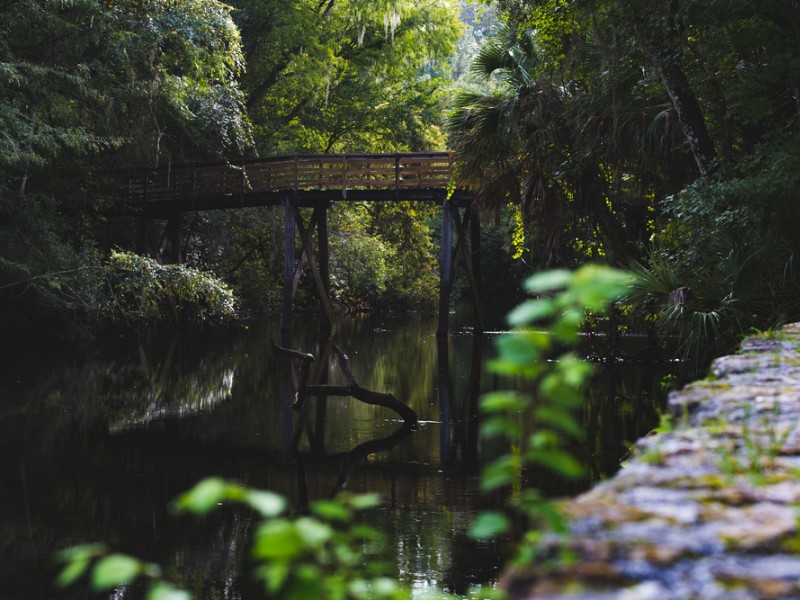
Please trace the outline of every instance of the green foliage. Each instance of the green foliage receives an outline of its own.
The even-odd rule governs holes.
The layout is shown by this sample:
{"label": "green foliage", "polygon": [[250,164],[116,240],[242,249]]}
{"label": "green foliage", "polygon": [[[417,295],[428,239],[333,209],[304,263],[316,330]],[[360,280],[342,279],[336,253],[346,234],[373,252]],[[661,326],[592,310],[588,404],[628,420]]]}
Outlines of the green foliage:
{"label": "green foliage", "polygon": [[56,581],[57,585],[62,588],[69,587],[88,575],[90,587],[96,592],[109,592],[115,589],[129,585],[138,578],[147,582],[146,600],[191,600],[191,594],[174,587],[162,578],[161,568],[156,564],[144,562],[128,555],[110,552],[105,546],[98,544],[87,544],[64,549],[57,556],[58,561],[64,565]]}
{"label": "green foliage", "polygon": [[[253,510],[261,518],[252,539],[251,554],[255,562],[254,575],[262,583],[265,598],[340,600],[402,600],[411,598],[411,592],[396,580],[385,575],[386,565],[380,561],[382,538],[380,532],[356,519],[361,511],[377,508],[381,502],[377,495],[342,493],[334,499],[313,502],[310,516],[290,517],[286,515],[287,503],[283,497],[271,492],[249,488],[217,478],[210,478],[202,481],[176,499],[172,508],[177,512],[204,516],[226,503],[242,504]],[[122,554],[112,554],[103,546],[94,544],[69,548],[61,552],[58,558],[64,565],[56,583],[61,587],[73,585],[86,575],[93,590],[103,591],[128,585],[140,577],[148,582],[148,600],[188,600],[193,596],[166,583],[159,567]],[[425,598],[447,600],[450,595],[432,591]]]}
{"label": "green foliage", "polygon": [[340,0],[328,2],[284,0],[266,2],[236,0],[234,16],[241,28],[248,64],[243,83],[248,97],[247,104],[256,127],[258,148],[262,153],[427,150],[444,147],[439,125],[446,64],[461,30],[456,2],[396,0],[375,3],[363,0]]}
{"label": "green foliage", "polygon": [[55,3],[32,0],[9,4],[0,10],[0,131],[0,169],[5,190],[47,189],[55,177],[70,179],[76,175],[66,170],[75,169],[82,180],[96,166],[85,159],[103,152],[102,167],[120,149],[125,159],[141,164],[155,164],[171,158],[188,159],[240,149],[247,140],[247,125],[236,79],[244,64],[238,34],[227,7],[220,2],[192,0],[104,4],[86,1]]}
{"label": "green foliage", "polygon": [[[523,303],[509,315],[508,322],[516,328],[515,333],[498,338],[499,357],[489,365],[494,373],[525,378],[535,385],[534,395],[503,391],[487,394],[481,398],[481,408],[486,417],[481,427],[482,436],[504,438],[512,449],[488,465],[483,472],[482,485],[487,490],[510,488],[513,492],[509,500],[510,510],[538,519],[545,530],[564,532],[567,526],[556,508],[536,491],[523,485],[523,471],[526,466],[542,467],[562,477],[573,478],[582,475],[583,467],[563,446],[564,439],[581,437],[581,428],[574,415],[583,402],[581,387],[592,373],[592,366],[569,351],[552,360],[555,352],[576,342],[586,310],[601,312],[627,291],[634,281],[629,274],[604,266],[586,265],[573,273],[565,270],[544,272],[527,279],[524,288],[537,297]],[[474,524],[471,533],[476,538],[493,537],[510,531],[512,520],[502,513],[485,513]],[[520,550],[520,558],[528,559],[533,551],[532,542],[541,539],[535,534],[528,535]],[[524,422],[534,427],[533,433],[525,434]]]}
{"label": "green foliage", "polygon": [[0,10],[0,255],[0,301],[10,310],[36,322],[70,323],[82,327],[92,323],[105,301],[102,277],[106,272],[100,257],[108,251],[99,240],[105,236],[121,245],[125,236],[118,224],[106,221],[102,176],[113,168],[240,154],[248,142],[249,128],[237,79],[243,68],[241,44],[228,7],[215,0],[192,0],[103,3],[84,0],[65,2],[26,0],[5,4]]}
{"label": "green foliage", "polygon": [[338,206],[331,218],[331,288],[336,298],[345,306],[352,309],[413,310],[430,310],[437,296],[437,262],[429,230],[426,223],[433,210],[411,202],[394,202]]}
{"label": "green foliage", "polygon": [[207,273],[182,265],[161,265],[152,259],[129,253],[113,251],[107,269],[106,279],[110,300],[105,309],[108,317],[136,321],[153,321],[170,319],[207,320],[226,320],[236,316],[236,303],[233,294],[227,285]]}
{"label": "green foliage", "polygon": [[66,327],[79,327],[92,319],[99,300],[102,265],[98,250],[92,243],[83,241],[77,229],[59,217],[57,203],[38,197],[30,197],[23,206],[0,202],[0,304],[5,315],[4,326],[10,329],[26,323],[53,327],[60,332]]}
{"label": "green foliage", "polygon": [[[752,329],[777,326],[800,314],[800,305],[797,300],[798,282],[792,253],[777,239],[766,241],[754,238],[749,232],[731,236],[718,229],[708,230],[708,237],[702,251],[686,243],[683,237],[671,240],[665,235],[660,243],[652,247],[647,264],[633,263],[632,270],[638,277],[638,282],[629,298],[642,309],[656,316],[656,323],[667,340],[677,340],[679,354],[698,370],[703,370],[714,356],[734,350],[740,339]],[[692,217],[688,217],[677,230],[684,236],[695,230]]]}

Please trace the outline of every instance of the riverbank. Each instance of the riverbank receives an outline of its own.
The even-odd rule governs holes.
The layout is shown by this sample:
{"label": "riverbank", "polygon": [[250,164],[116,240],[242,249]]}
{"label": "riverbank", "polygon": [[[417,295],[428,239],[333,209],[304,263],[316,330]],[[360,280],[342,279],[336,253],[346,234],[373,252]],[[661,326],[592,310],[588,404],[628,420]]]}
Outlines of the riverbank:
{"label": "riverbank", "polygon": [[[536,567],[511,569],[500,582],[514,598],[559,598],[646,600],[779,599],[800,598],[800,531],[797,508],[800,504],[800,324],[791,324],[774,334],[747,338],[738,354],[722,357],[713,362],[709,376],[669,395],[670,422],[636,444],[623,470],[580,497],[560,504],[571,523],[571,538],[566,542],[548,539]],[[571,561],[545,559],[556,557],[565,547],[575,556]]]}

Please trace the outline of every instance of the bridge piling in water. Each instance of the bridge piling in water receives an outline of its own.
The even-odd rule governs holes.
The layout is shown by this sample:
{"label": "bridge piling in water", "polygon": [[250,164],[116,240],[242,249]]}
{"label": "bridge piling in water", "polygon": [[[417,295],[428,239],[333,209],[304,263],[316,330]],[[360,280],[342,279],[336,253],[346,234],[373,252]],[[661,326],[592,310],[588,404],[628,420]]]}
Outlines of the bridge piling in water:
{"label": "bridge piling in water", "polygon": [[[185,212],[264,206],[284,206],[284,247],[282,327],[287,331],[292,329],[292,304],[305,261],[310,266],[324,315],[330,326],[332,319],[327,220],[327,210],[335,202],[383,202],[400,200],[434,202],[441,205],[443,211],[437,334],[446,334],[449,329],[449,309],[457,263],[462,263],[469,281],[475,331],[484,330],[480,296],[480,225],[472,194],[462,189],[452,189],[453,157],[447,152],[315,155],[299,155],[209,163],[174,165],[153,169],[144,168],[120,172],[114,184],[119,202],[117,213],[138,217],[137,250],[143,251],[147,237],[152,252],[160,260],[167,258],[179,263],[182,258],[180,239],[180,216]],[[167,228],[159,238],[155,232],[154,219],[167,220]],[[315,209],[307,228],[299,209],[306,207]],[[301,236],[302,250],[297,254],[297,232]],[[312,241],[316,229],[316,256]]]}

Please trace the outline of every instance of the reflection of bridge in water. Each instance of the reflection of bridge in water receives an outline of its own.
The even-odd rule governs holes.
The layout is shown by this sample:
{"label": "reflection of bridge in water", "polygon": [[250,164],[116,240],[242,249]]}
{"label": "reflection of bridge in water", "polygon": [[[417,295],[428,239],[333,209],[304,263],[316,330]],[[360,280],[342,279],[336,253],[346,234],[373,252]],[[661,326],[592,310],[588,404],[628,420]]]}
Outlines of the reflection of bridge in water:
{"label": "reflection of bridge in water", "polygon": [[[309,266],[325,317],[331,324],[333,316],[330,300],[330,285],[327,210],[337,202],[423,201],[441,205],[443,211],[440,264],[439,333],[448,330],[449,301],[454,279],[456,261],[461,259],[472,291],[476,330],[483,328],[480,304],[480,226],[471,194],[455,187],[453,158],[450,153],[424,153],[309,155],[285,156],[227,162],[172,165],[154,169],[137,169],[120,172],[114,185],[117,209],[127,215],[139,217],[137,252],[144,252],[146,247],[160,260],[181,262],[181,216],[187,212],[265,206],[283,206],[285,215],[284,242],[284,328],[291,329],[291,308],[305,263]],[[155,221],[167,221],[162,235],[156,233]],[[300,208],[314,209],[306,222]],[[298,232],[301,250],[298,255]],[[316,253],[313,240],[316,231]]]}

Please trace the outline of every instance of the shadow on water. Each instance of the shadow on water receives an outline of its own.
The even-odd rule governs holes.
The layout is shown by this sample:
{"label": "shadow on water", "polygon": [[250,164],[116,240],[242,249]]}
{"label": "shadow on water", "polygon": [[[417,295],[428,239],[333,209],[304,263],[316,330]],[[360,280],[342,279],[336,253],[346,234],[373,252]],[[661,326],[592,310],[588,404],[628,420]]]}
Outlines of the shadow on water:
{"label": "shadow on water", "polygon": [[[337,331],[335,344],[348,354],[352,379],[366,390],[389,393],[414,410],[419,420],[414,429],[392,410],[351,397],[309,393],[300,412],[292,408],[301,384],[344,388],[353,383],[337,362],[334,348],[314,327],[298,328],[287,344],[276,324],[262,323],[240,332],[153,332],[139,339],[119,341],[65,365],[41,364],[27,376],[8,372],[0,382],[0,588],[10,599],[85,597],[54,591],[51,557],[59,547],[100,540],[115,548],[163,564],[168,577],[203,598],[254,597],[248,573],[248,540],[255,522],[249,514],[227,508],[201,521],[169,514],[169,502],[203,477],[221,476],[286,495],[300,514],[314,499],[327,498],[344,487],[356,492],[379,492],[387,503],[367,518],[387,534],[389,550],[400,577],[418,590],[434,585],[462,594],[470,585],[493,580],[502,562],[502,547],[471,542],[465,533],[477,513],[498,501],[479,492],[479,466],[505,450],[498,442],[479,440],[478,395],[515,384],[486,373],[486,361],[494,355],[493,334],[479,336],[464,332],[437,339],[433,321],[418,317],[392,323],[365,318]],[[628,443],[643,435],[658,421],[658,369],[614,363],[600,373],[589,390],[582,416],[587,438],[577,450],[589,466],[589,480],[569,483],[541,473],[528,474],[533,483],[552,495],[575,494],[616,469]],[[277,341],[316,357],[304,375],[275,347]]]}

